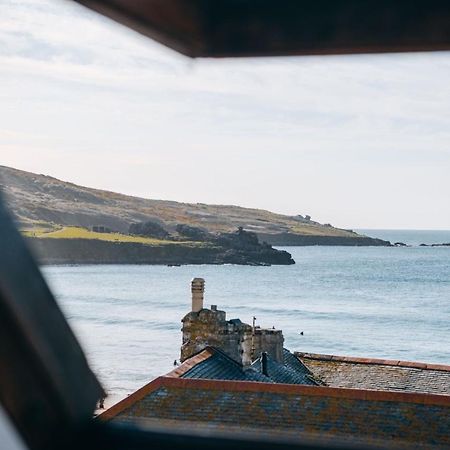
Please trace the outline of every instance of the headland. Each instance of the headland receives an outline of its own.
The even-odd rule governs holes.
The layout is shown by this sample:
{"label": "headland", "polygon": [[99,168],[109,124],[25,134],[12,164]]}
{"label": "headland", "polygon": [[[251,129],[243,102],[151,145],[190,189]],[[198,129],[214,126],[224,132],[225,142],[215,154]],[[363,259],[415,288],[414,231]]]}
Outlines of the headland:
{"label": "headland", "polygon": [[262,265],[277,264],[292,264],[293,260],[287,252],[274,249],[270,246],[336,245],[343,246],[391,246],[390,242],[365,236],[356,232],[316,222],[307,214],[291,216],[279,214],[264,210],[230,205],[210,205],[202,203],[183,203],[172,201],[146,199],[80,186],[51,177],[0,166],[0,187],[21,231],[26,235],[41,262],[51,264],[113,263],[164,264],[221,264],[225,263]]}

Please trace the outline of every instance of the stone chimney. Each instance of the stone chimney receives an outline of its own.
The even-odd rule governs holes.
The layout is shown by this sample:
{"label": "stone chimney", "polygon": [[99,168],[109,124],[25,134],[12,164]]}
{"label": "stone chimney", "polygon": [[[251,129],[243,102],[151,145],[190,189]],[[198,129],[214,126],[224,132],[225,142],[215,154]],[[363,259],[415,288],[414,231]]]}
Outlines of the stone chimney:
{"label": "stone chimney", "polygon": [[254,359],[263,352],[268,353],[263,358],[265,366],[261,369],[267,372],[267,356],[278,362],[284,362],[283,346],[284,339],[281,330],[269,329],[263,329],[258,326],[246,324],[237,319],[227,320],[225,311],[219,310],[216,305],[211,305],[211,309],[204,308],[204,294],[205,280],[201,278],[195,278],[191,280],[192,303],[191,311],[182,318],[182,342],[180,360],[182,362],[209,346],[217,348],[239,363],[248,366],[253,363]]}
{"label": "stone chimney", "polygon": [[198,312],[203,309],[204,293],[205,280],[202,278],[195,278],[191,280],[192,303],[192,312]]}

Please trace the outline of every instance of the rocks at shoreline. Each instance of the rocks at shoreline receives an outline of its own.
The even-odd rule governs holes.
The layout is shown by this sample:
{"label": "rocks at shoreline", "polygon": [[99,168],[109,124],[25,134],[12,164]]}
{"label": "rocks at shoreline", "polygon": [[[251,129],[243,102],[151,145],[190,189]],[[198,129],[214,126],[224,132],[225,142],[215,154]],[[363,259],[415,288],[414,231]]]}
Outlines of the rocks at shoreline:
{"label": "rocks at shoreline", "polygon": [[426,244],[422,243],[418,246],[423,247],[444,247],[449,246],[450,248],[450,243],[440,243]]}
{"label": "rocks at shoreline", "polygon": [[211,240],[197,244],[167,241],[159,245],[149,245],[133,242],[117,242],[92,239],[58,239],[29,237],[27,239],[40,264],[155,264],[176,266],[184,264],[234,264],[260,266],[296,264],[289,252],[278,250],[265,243],[260,243],[255,234],[240,229],[234,233],[225,233],[214,236],[210,236]]}
{"label": "rocks at shoreline", "polygon": [[269,265],[273,264],[282,265],[286,265],[295,264],[295,262],[287,251],[274,249],[273,247],[265,242],[260,243],[256,234],[252,232],[245,231],[241,226],[235,233],[222,233],[217,236],[213,242],[221,247],[227,249],[224,254],[224,263],[229,263],[251,265]]}

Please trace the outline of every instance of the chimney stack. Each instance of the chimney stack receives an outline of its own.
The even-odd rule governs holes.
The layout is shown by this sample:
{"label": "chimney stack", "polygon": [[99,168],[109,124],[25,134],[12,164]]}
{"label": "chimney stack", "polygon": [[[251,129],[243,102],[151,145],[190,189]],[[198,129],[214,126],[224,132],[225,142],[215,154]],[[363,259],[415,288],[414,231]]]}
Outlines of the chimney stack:
{"label": "chimney stack", "polygon": [[267,352],[262,352],[260,361],[261,363],[261,373],[264,375],[268,376],[268,359]]}
{"label": "chimney stack", "polygon": [[199,312],[202,308],[203,310],[204,292],[205,280],[202,278],[195,278],[191,280],[192,303],[192,312]]}

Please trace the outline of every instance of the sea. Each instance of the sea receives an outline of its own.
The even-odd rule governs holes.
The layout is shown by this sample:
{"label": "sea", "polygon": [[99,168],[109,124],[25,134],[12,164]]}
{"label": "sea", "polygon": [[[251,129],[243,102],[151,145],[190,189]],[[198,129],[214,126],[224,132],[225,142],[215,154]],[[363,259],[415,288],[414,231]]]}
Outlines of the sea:
{"label": "sea", "polygon": [[172,370],[179,355],[181,340],[181,319],[190,309],[190,281],[194,276],[206,279],[205,306],[213,304],[226,311],[228,319],[238,318],[250,324],[254,315],[258,326],[283,329],[286,347],[293,351],[419,361],[434,363],[450,364],[450,247],[423,247],[421,243],[428,244],[450,242],[450,231],[358,230],[370,236],[405,243],[408,247],[286,247],[296,261],[296,265],[263,267],[228,265],[189,265],[177,267],[141,265],[102,265],[46,266],[42,270],[71,326],[82,344],[90,364],[104,386],[112,403],[126,396],[153,379]]}

